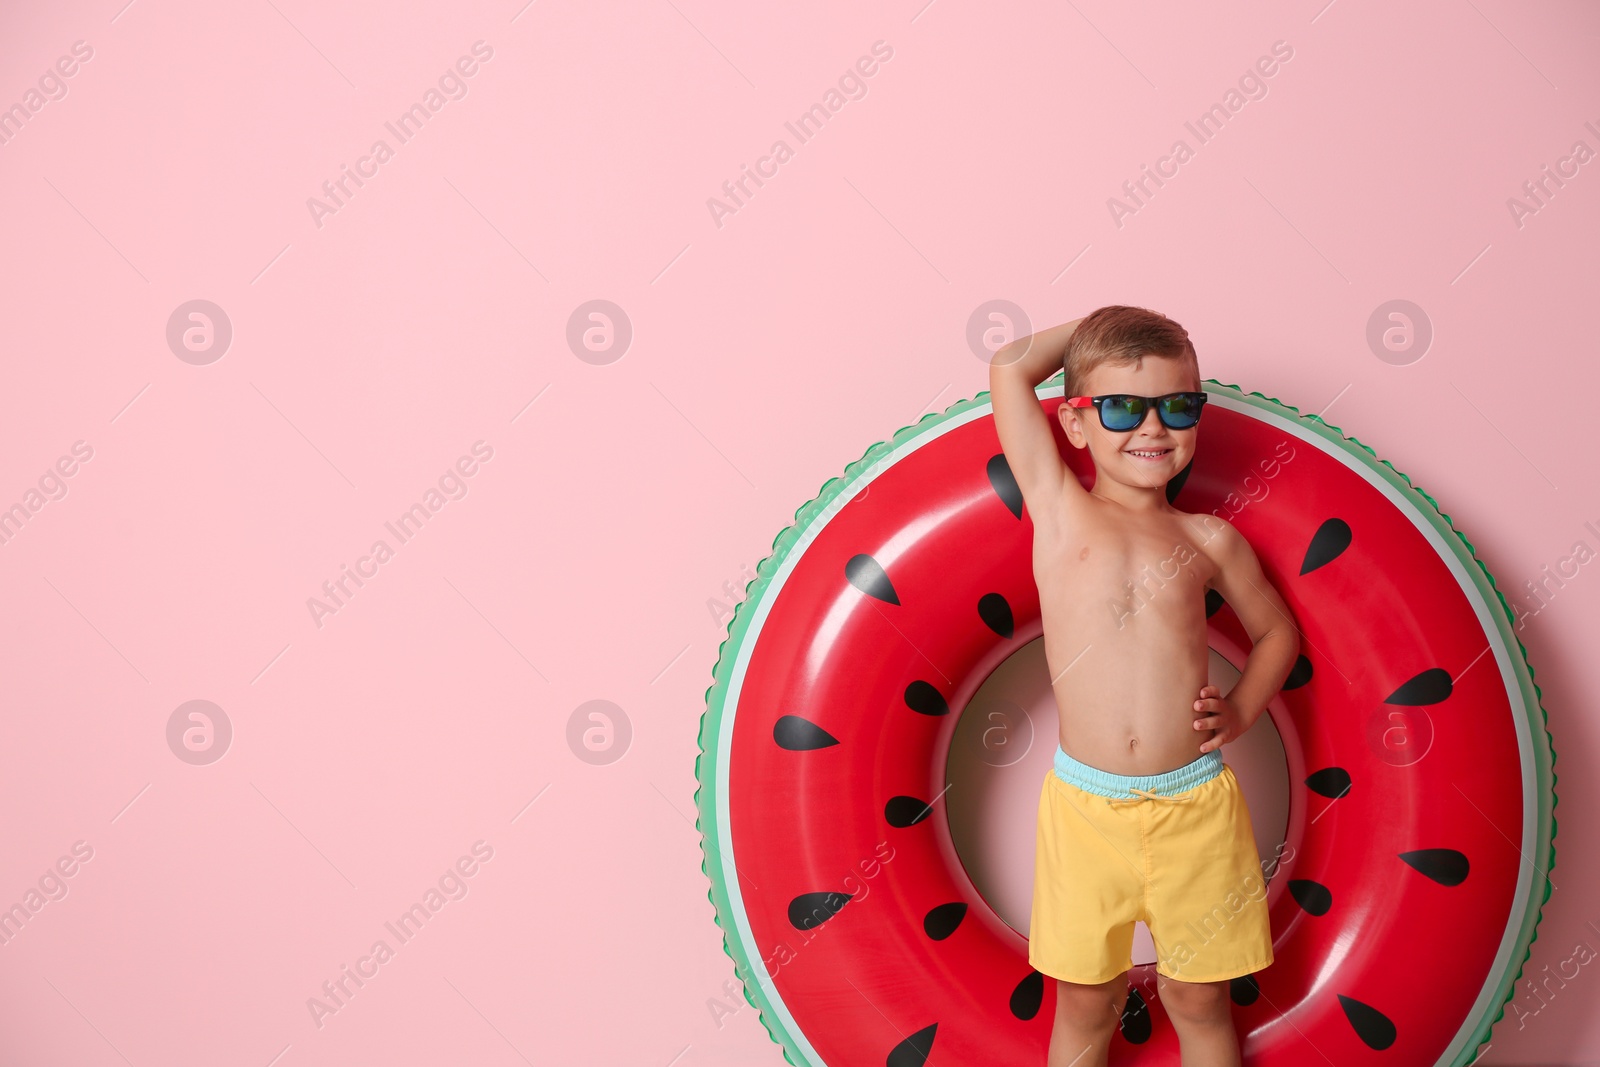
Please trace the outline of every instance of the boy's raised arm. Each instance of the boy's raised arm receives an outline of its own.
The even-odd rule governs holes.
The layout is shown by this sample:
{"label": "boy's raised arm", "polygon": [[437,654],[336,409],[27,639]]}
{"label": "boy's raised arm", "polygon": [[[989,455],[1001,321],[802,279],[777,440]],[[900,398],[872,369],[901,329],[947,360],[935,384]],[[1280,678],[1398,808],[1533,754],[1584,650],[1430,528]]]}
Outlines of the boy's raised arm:
{"label": "boy's raised arm", "polygon": [[1066,465],[1057,448],[1048,419],[1033,388],[1061,367],[1068,340],[1082,318],[1015,340],[996,351],[990,363],[990,392],[998,436],[1008,463],[1035,522],[1042,515],[1053,514],[1062,493],[1086,493]]}

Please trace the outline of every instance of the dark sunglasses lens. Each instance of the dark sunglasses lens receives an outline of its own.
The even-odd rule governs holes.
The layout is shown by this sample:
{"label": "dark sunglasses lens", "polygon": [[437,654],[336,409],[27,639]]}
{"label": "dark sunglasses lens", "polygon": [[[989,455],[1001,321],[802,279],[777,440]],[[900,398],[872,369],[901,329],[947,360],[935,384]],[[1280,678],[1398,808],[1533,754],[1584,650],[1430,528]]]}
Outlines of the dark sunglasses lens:
{"label": "dark sunglasses lens", "polygon": [[1198,422],[1203,403],[1202,396],[1191,394],[1180,394],[1163,399],[1161,403],[1161,413],[1163,420],[1169,428],[1180,429],[1192,427]]}
{"label": "dark sunglasses lens", "polygon": [[1143,398],[1129,395],[1115,395],[1106,398],[1102,403],[1100,410],[1103,423],[1107,429],[1117,432],[1133,429],[1142,422],[1145,414],[1145,404]]}

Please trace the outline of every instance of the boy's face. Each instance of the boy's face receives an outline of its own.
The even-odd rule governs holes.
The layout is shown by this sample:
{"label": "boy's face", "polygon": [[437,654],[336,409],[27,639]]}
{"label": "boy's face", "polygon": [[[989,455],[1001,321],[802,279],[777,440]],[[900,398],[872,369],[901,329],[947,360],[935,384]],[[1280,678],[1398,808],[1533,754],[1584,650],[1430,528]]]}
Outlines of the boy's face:
{"label": "boy's face", "polygon": [[[1069,440],[1076,447],[1090,449],[1099,477],[1108,477],[1129,487],[1146,488],[1162,487],[1187,466],[1193,454],[1199,426],[1176,431],[1163,424],[1153,407],[1146,411],[1143,423],[1131,431],[1114,432],[1104,429],[1095,407],[1073,408],[1063,403],[1057,412]],[[1175,392],[1200,391],[1200,386],[1185,361],[1146,355],[1137,367],[1103,364],[1092,369],[1080,395],[1094,396],[1121,393],[1155,397]],[[1135,452],[1157,452],[1161,455],[1147,459]]]}

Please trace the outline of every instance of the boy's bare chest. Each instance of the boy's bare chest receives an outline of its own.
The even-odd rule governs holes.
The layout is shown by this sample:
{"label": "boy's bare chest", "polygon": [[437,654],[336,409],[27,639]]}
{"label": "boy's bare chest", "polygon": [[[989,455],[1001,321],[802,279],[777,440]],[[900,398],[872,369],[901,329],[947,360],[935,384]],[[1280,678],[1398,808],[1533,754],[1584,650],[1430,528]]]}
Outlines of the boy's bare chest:
{"label": "boy's bare chest", "polygon": [[[1138,522],[1114,524],[1103,520],[1059,525],[1053,530],[1035,534],[1034,569],[1041,596],[1044,600],[1077,601],[1088,598],[1121,600],[1171,585],[1200,597],[1216,577],[1217,567],[1193,523],[1180,516],[1162,515]],[[1187,605],[1189,595],[1177,598]]]}

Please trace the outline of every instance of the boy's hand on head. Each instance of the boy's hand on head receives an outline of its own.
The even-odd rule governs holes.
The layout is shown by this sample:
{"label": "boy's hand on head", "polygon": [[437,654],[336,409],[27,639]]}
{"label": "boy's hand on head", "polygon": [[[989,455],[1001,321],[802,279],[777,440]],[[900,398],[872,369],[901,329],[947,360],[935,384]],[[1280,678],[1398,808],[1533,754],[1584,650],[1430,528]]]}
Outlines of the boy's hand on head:
{"label": "boy's hand on head", "polygon": [[1197,715],[1193,725],[1196,730],[1214,730],[1214,735],[1199,747],[1202,753],[1211,751],[1240,736],[1246,727],[1240,713],[1222,694],[1219,686],[1207,685],[1200,690],[1200,699],[1196,700],[1193,707]]}

